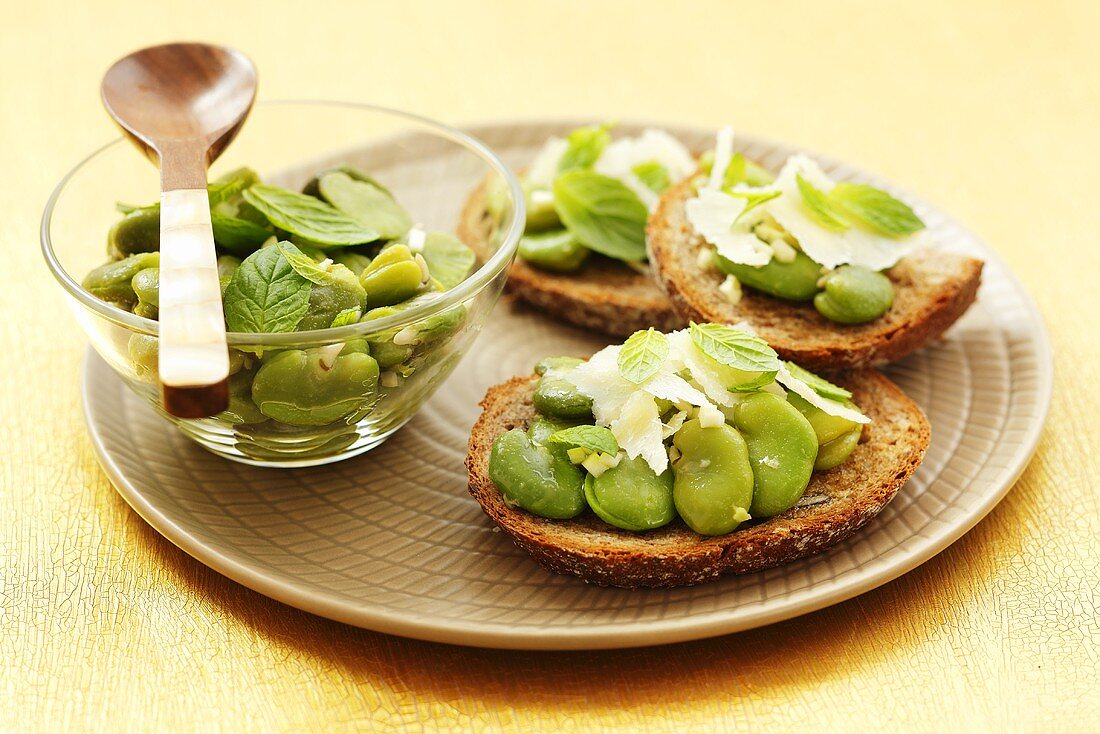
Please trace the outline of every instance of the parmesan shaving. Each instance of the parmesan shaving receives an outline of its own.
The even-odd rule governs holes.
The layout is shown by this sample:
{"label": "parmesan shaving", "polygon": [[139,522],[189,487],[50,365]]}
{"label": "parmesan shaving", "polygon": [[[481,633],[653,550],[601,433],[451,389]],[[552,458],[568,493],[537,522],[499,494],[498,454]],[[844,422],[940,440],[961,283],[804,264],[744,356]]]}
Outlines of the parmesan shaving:
{"label": "parmesan shaving", "polygon": [[716,191],[722,189],[726,172],[732,160],[734,133],[732,126],[725,126],[719,130],[717,134],[714,160],[706,188]]}
{"label": "parmesan shaving", "polygon": [[821,396],[808,385],[792,375],[785,365],[781,364],[775,380],[788,389],[797,394],[809,403],[828,414],[858,423],[870,423],[871,419],[860,412],[848,407],[837,401]]}

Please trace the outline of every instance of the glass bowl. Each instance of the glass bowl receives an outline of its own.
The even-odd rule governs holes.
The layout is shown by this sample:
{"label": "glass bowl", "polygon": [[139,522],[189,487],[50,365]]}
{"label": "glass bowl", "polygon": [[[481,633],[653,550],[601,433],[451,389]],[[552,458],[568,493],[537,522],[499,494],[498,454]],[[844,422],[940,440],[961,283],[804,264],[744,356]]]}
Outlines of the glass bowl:
{"label": "glass bowl", "polygon": [[[42,250],[47,264],[67,294],[67,300],[96,351],[128,385],[182,431],[210,451],[235,461],[264,466],[311,466],[353,457],[378,445],[405,424],[446,378],[469,348],[500,295],[524,225],[523,198],[518,182],[496,155],[477,140],[457,130],[415,115],[365,104],[297,101],[258,103],[238,137],[212,168],[210,178],[242,166],[252,166],[266,181],[298,190],[317,172],[345,162],[368,172],[389,188],[419,226],[453,233],[466,198],[479,183],[497,177],[501,221],[489,256],[458,286],[383,318],[332,329],[273,334],[228,333],[235,374],[230,379],[231,410],[211,418],[192,420],[167,415],[161,407],[156,369],[158,323],[99,300],[80,287],[85,273],[107,260],[106,234],[119,215],[115,202],[147,203],[159,200],[159,174],[137,150],[121,138],[94,152],[63,178],[46,204],[41,227]],[[362,351],[363,339],[380,366],[377,386],[355,397],[349,413],[322,425],[293,425],[263,415],[251,400],[251,378],[262,363],[282,352],[346,344],[340,354]]]}

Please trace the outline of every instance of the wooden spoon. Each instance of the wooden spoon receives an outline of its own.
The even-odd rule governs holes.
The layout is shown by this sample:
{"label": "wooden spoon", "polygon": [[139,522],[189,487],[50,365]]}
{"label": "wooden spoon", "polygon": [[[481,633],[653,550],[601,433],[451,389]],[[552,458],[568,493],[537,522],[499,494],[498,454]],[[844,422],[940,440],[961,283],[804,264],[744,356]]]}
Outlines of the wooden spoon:
{"label": "wooden spoon", "polygon": [[181,418],[198,418],[216,414],[228,407],[228,354],[207,191],[207,167],[231,143],[250,110],[256,93],[257,75],[253,63],[240,52],[224,47],[193,43],[176,43],[143,49],[119,60],[105,73],[101,89],[104,105],[123,131],[161,169],[161,189],[159,331],[159,371],[164,409]]}

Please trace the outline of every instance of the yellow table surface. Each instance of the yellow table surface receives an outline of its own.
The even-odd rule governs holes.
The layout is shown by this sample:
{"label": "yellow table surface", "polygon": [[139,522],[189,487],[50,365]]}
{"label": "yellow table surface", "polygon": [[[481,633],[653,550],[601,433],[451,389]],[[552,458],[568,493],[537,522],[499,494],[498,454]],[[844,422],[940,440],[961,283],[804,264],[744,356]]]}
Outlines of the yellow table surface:
{"label": "yellow table surface", "polygon": [[[1100,539],[1100,380],[1100,6],[1090,2],[752,2],[344,2],[10,2],[0,27],[0,314],[0,446],[0,730],[271,731],[357,727],[402,730],[519,729],[557,731],[883,730],[960,728],[1079,731],[1100,729]],[[343,626],[276,603],[217,575],[162,539],[120,500],[97,464],[81,417],[77,378],[85,341],[38,253],[38,219],[47,195],[59,177],[88,151],[115,134],[98,101],[99,76],[116,57],[138,46],[178,39],[208,39],[245,49],[259,65],[264,98],[307,97],[374,101],[453,122],[554,115],[650,119],[737,127],[826,152],[894,179],[952,212],[999,251],[1032,293],[1050,329],[1058,362],[1052,412],[1036,457],[1008,497],[970,533],[941,555],[892,583],[832,608],[756,631],[658,649],[544,655],[467,649],[404,640]]]}

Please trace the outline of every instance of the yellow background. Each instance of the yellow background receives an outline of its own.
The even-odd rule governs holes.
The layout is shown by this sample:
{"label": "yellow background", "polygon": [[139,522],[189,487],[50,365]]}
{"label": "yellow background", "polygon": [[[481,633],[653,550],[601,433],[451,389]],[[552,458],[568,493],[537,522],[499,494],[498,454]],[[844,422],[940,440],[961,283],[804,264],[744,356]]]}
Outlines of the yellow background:
{"label": "yellow background", "polygon": [[[560,731],[878,730],[963,728],[1079,731],[1100,729],[1099,517],[1100,362],[1100,6],[1093,2],[745,2],[252,2],[5,2],[0,27],[0,345],[0,558],[0,730],[298,730],[345,724],[401,730],[495,728]],[[1028,286],[1052,331],[1058,376],[1051,416],[1036,458],[1006,500],[960,542],[916,571],[847,603],[758,631],[664,648],[584,654],[528,654],[470,650],[403,640],[342,626],[272,602],[211,572],[159,537],[117,497],[95,462],[80,414],[77,379],[84,341],[37,252],[37,219],[51,187],[73,163],[114,133],[98,102],[98,78],[114,58],[136,47],[181,38],[236,44],[259,63],[263,98],[304,97],[373,101],[454,122],[553,115],[721,123],[821,150],[894,179],[952,212],[994,246]]]}

